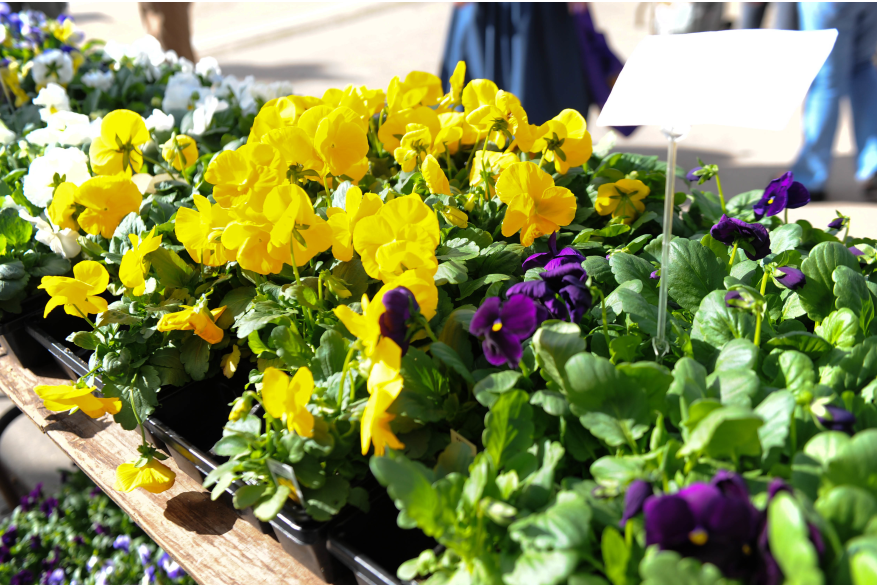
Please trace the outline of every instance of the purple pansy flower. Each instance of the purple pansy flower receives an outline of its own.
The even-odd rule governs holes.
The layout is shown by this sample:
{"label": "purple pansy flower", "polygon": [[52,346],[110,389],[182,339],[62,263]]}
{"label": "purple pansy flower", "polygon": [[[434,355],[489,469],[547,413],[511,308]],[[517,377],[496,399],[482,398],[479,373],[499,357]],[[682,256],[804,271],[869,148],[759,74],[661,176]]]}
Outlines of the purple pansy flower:
{"label": "purple pansy flower", "polygon": [[760,200],[753,205],[756,219],[760,220],[766,216],[773,216],[788,208],[792,209],[801,207],[810,202],[810,195],[808,190],[799,182],[794,181],[792,172],[786,172],[780,177],[771,181],[765,190]]}
{"label": "purple pansy flower", "polygon": [[89,559],[86,564],[86,568],[90,573],[94,568],[100,561],[100,560],[96,555],[92,555]]}
{"label": "purple pansy flower", "polygon": [[725,298],[725,303],[727,307],[739,307],[736,302],[741,302],[744,300],[743,296],[740,291],[733,290],[726,293]]}
{"label": "purple pansy flower", "polygon": [[700,180],[700,176],[694,174],[703,169],[702,165],[697,167],[693,168],[686,174],[686,179],[690,182],[696,182]]}
{"label": "purple pansy flower", "polygon": [[170,579],[175,580],[182,578],[185,574],[185,573],[178,563],[172,560],[167,553],[163,553],[159,559],[159,564]]}
{"label": "purple pansy flower", "polygon": [[520,362],[523,352],[521,343],[535,331],[537,324],[537,312],[534,302],[526,295],[512,295],[505,303],[498,297],[488,298],[475,313],[470,324],[470,333],[483,339],[482,345],[486,358],[492,365],[499,366],[506,364],[514,367]]}
{"label": "purple pansy flower", "polygon": [[660,277],[660,271],[661,270],[657,269],[650,273],[650,279],[658,280]]}
{"label": "purple pansy flower", "polygon": [[579,252],[575,248],[567,247],[558,252],[556,243],[557,235],[555,231],[549,238],[548,244],[549,248],[549,252],[537,253],[530,256],[522,263],[522,268],[526,271],[533,268],[543,267],[547,270],[554,269],[564,264],[573,263],[580,265],[586,258]]}
{"label": "purple pansy flower", "polygon": [[400,286],[390,290],[383,295],[382,302],[386,311],[380,316],[379,321],[382,336],[390,338],[401,348],[403,356],[408,349],[409,343],[407,339],[408,327],[407,322],[411,317],[413,312],[419,312],[420,308],[413,293],[408,288]]}
{"label": "purple pansy flower", "polygon": [[14,545],[17,540],[18,533],[17,532],[17,527],[11,524],[3,534],[0,540],[3,546],[10,546]]}
{"label": "purple pansy flower", "polygon": [[590,290],[585,283],[588,275],[579,263],[566,263],[555,268],[544,272],[539,275],[539,279],[516,284],[509,288],[507,293],[511,295],[522,294],[537,302],[538,322],[542,321],[548,317],[578,323],[584,314],[592,306],[592,298]]}
{"label": "purple pansy flower", "polygon": [[852,247],[849,247],[849,251],[855,256],[860,256],[864,255],[864,252],[854,246],[850,246]]}
{"label": "purple pansy flower", "polygon": [[840,431],[849,435],[853,435],[853,428],[856,422],[856,417],[850,412],[845,409],[831,405],[824,405],[821,410],[817,410],[822,414],[817,413],[817,419],[827,430]]}
{"label": "purple pansy flower", "polygon": [[42,540],[40,536],[36,535],[32,535],[30,539],[30,546],[31,550],[39,550],[42,546]]}
{"label": "purple pansy flower", "polygon": [[10,562],[11,560],[11,552],[9,548],[5,546],[0,546],[0,564]]}
{"label": "purple pansy flower", "polygon": [[781,272],[785,275],[775,275],[776,280],[788,289],[795,290],[802,288],[806,283],[806,278],[802,271],[796,268],[787,266],[777,268]]}
{"label": "purple pansy flower", "polygon": [[35,579],[32,572],[29,570],[25,569],[20,571],[11,577],[10,584],[15,585],[31,585],[35,583]]}
{"label": "purple pansy flower", "polygon": [[55,568],[49,575],[47,579],[47,585],[60,585],[64,584],[65,578],[65,573],[64,569],[60,568]]}
{"label": "purple pansy flower", "polygon": [[131,541],[130,536],[126,535],[120,535],[114,540],[113,545],[114,548],[123,550],[125,552],[129,551]]}
{"label": "purple pansy flower", "polygon": [[150,548],[145,544],[140,544],[137,548],[137,553],[142,565],[146,565],[150,563],[151,559],[151,555]]}
{"label": "purple pansy flower", "polygon": [[53,497],[49,497],[43,501],[40,505],[40,511],[48,517],[57,509],[59,503],[57,499]]}
{"label": "purple pansy flower", "polygon": [[754,260],[762,259],[770,253],[770,240],[767,228],[760,224],[751,224],[735,218],[731,218],[723,214],[718,223],[711,228],[710,233],[713,238],[726,245],[730,245],[739,240],[745,241],[751,248],[750,257]]}
{"label": "purple pansy flower", "polygon": [[145,568],[144,580],[144,584],[151,585],[156,583],[156,570],[154,565],[150,565]]}
{"label": "purple pansy flower", "polygon": [[831,229],[839,230],[843,228],[845,219],[842,217],[838,217],[832,221],[828,224],[828,228]]}
{"label": "purple pansy flower", "polygon": [[107,529],[100,524],[95,522],[94,527],[94,531],[96,535],[102,535],[107,533]]}
{"label": "purple pansy flower", "polygon": [[697,482],[672,495],[654,496],[647,499],[644,507],[645,515],[646,541],[648,545],[656,544],[663,550],[673,550],[686,557],[694,557],[704,562],[709,562],[719,567],[726,576],[732,578],[739,577],[751,567],[761,515],[751,504],[744,483],[733,474],[719,473],[710,484]]}
{"label": "purple pansy flower", "polygon": [[637,515],[642,511],[644,503],[648,497],[653,496],[653,489],[650,483],[643,480],[637,479],[629,485],[625,494],[623,515],[619,525],[622,529],[629,519]]}

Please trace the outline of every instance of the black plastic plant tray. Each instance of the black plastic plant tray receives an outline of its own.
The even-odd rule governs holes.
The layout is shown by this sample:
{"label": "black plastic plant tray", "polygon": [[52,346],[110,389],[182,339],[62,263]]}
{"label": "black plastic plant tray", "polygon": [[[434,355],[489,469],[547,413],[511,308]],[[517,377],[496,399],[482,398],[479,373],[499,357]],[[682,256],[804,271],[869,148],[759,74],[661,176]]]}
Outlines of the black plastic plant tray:
{"label": "black plastic plant tray", "polygon": [[[25,331],[40,348],[47,350],[49,356],[72,380],[87,374],[89,369],[85,360],[89,351],[67,344],[58,339],[54,334],[67,329],[67,324],[62,323],[58,324],[30,324],[25,327]],[[51,333],[46,328],[50,328],[55,332]]]}
{"label": "black plastic plant tray", "polygon": [[417,557],[423,550],[440,548],[435,540],[427,536],[418,529],[407,530],[400,528],[396,522],[398,511],[389,496],[385,494],[372,502],[369,513],[357,513],[330,530],[327,546],[329,552],[343,562],[353,572],[359,585],[396,585],[417,583],[401,581],[396,575],[396,571],[403,562]]}
{"label": "black plastic plant tray", "polygon": [[0,323],[0,343],[13,360],[21,367],[33,370],[52,360],[39,343],[32,338],[26,331],[26,325],[38,323],[43,320],[42,316],[46,302],[50,300],[48,296],[40,292],[29,297],[22,302],[22,312],[17,314],[5,313]]}

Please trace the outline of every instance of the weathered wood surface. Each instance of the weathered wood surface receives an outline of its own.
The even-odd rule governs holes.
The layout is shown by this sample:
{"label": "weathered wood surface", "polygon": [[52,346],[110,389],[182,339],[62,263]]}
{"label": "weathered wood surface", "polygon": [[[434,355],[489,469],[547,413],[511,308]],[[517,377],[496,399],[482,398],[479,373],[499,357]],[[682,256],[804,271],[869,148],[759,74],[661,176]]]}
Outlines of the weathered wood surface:
{"label": "weathered wood surface", "polygon": [[35,385],[67,383],[62,380],[39,376],[16,365],[5,352],[0,358],[0,389],[46,434],[159,545],[200,584],[325,584],[284,552],[276,540],[263,534],[241,519],[224,504],[212,501],[201,485],[183,474],[170,459],[164,461],[177,475],[175,485],[169,490],[156,496],[139,488],[129,494],[112,490],[118,464],[136,459],[140,435],[134,431],[125,431],[108,416],[95,421],[80,411],[72,415],[47,411],[32,390]]}

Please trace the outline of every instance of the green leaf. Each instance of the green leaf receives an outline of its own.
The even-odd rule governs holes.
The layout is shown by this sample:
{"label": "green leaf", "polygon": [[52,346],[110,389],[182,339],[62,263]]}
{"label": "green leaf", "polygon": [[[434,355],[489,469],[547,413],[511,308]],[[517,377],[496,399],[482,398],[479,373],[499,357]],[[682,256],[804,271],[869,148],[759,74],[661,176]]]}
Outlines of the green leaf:
{"label": "green leaf", "polygon": [[873,585],[877,584],[877,551],[865,549],[853,553],[850,559],[850,571],[852,579],[856,585]]}
{"label": "green leaf", "polygon": [[584,497],[574,491],[561,491],[557,496],[554,504],[543,511],[520,518],[508,527],[509,536],[525,550],[561,550],[582,548],[588,545],[591,528],[592,512]]}
{"label": "green leaf", "polygon": [[518,381],[522,376],[521,372],[508,370],[491,374],[479,381],[474,387],[473,392],[478,402],[487,407],[490,408],[502,394],[507,392],[514,388]]}
{"label": "green leaf", "polygon": [[793,332],[791,333],[783,334],[770,339],[765,343],[768,349],[790,349],[799,351],[806,355],[812,359],[818,359],[832,349],[831,345],[822,338],[817,335],[806,332]]}
{"label": "green leaf", "polygon": [[66,340],[81,348],[88,350],[95,350],[100,343],[100,339],[91,331],[80,331],[69,334]]}
{"label": "green leaf", "polygon": [[834,485],[847,485],[856,486],[869,491],[877,497],[877,477],[874,473],[877,469],[877,429],[870,429],[858,433],[838,449],[836,454],[827,465],[825,479]]}
{"label": "green leaf", "polygon": [[5,237],[7,245],[18,246],[27,244],[30,240],[33,233],[33,226],[27,221],[21,218],[18,213],[14,208],[7,208],[0,211],[0,235]]}
{"label": "green leaf", "polygon": [[245,287],[240,287],[233,289],[224,295],[218,307],[226,306],[226,309],[224,313],[236,317],[243,313],[256,295],[256,288],[249,286]]}
{"label": "green leaf", "polygon": [[355,258],[347,262],[341,262],[332,269],[332,276],[345,282],[347,289],[351,292],[350,301],[359,301],[368,288],[368,284],[369,278],[365,271],[359,258]]}
{"label": "green leaf", "polygon": [[753,371],[744,369],[729,369],[712,373],[707,379],[707,385],[712,395],[719,397],[723,405],[738,405],[749,409],[752,405],[752,401],[758,394],[761,386],[759,378]]}
{"label": "green leaf", "polygon": [[[438,491],[432,484],[433,474],[421,464],[410,460],[399,454],[390,453],[390,456],[374,457],[370,460],[371,471],[380,483],[384,486],[400,511],[411,520],[428,536],[439,537],[445,532],[447,526],[452,525],[455,516],[456,500],[452,503],[444,503]],[[444,520],[442,515],[449,515],[451,521]],[[450,515],[445,512],[444,507],[450,508]]]}
{"label": "green leaf", "polygon": [[763,451],[763,459],[766,461],[772,450],[777,449],[782,450],[786,444],[790,429],[792,415],[796,405],[794,395],[788,390],[779,390],[768,395],[755,409],[755,413],[764,420],[764,425],[759,428],[758,435]]}
{"label": "green leaf", "polygon": [[638,348],[641,342],[641,337],[634,335],[624,335],[611,340],[610,345],[610,352],[612,363],[632,362],[636,356]]}
{"label": "green leaf", "polygon": [[802,262],[801,269],[806,277],[806,285],[797,292],[802,306],[806,311],[811,320],[821,321],[834,310],[834,282],[832,277],[834,270],[842,265],[859,272],[858,260],[844,245],[836,242],[823,242],[818,244],[811,250],[807,259]]}
{"label": "green leaf", "polygon": [[840,387],[837,391],[859,391],[877,377],[877,337],[872,336],[866,339],[861,343],[854,346],[840,361],[838,366],[842,376]]}
{"label": "green leaf", "polygon": [[253,510],[254,514],[259,520],[267,522],[274,518],[279,512],[285,504],[289,496],[291,489],[285,486],[278,486],[273,494],[267,496],[263,496],[256,505]]}
{"label": "green leaf", "polygon": [[724,298],[726,292],[720,286],[719,291],[714,291],[705,296],[694,318],[691,335],[695,358],[708,364],[713,356],[731,340],[743,338],[748,339],[754,339],[755,327],[755,317],[747,312],[726,306]]}
{"label": "green leaf", "polygon": [[161,379],[161,386],[168,385],[179,386],[189,382],[189,376],[186,371],[180,357],[181,353],[179,349],[172,347],[165,347],[153,351],[149,358],[149,364],[153,366]]}
{"label": "green leaf", "polygon": [[269,490],[269,487],[265,485],[244,485],[237,490],[233,497],[233,504],[236,509],[240,510],[245,509],[251,506],[261,499],[264,494]]}
{"label": "green leaf", "polygon": [[574,551],[559,550],[546,552],[532,551],[525,551],[514,560],[514,566],[512,571],[501,576],[504,582],[511,585],[550,585],[561,584],[575,569],[579,561],[579,555]]}
{"label": "green leaf", "polygon": [[347,502],[350,491],[350,484],[346,479],[338,475],[333,475],[328,478],[322,487],[315,489],[303,489],[306,512],[317,521],[327,521],[339,513]]}
{"label": "green leaf", "polygon": [[670,387],[674,382],[674,378],[669,369],[663,366],[650,361],[641,361],[636,363],[617,365],[615,369],[624,374],[642,388],[647,395],[650,408],[659,411],[663,411],[666,401],[666,395]]}
{"label": "green leaf", "polygon": [[551,380],[564,388],[568,388],[568,383],[564,377],[564,366],[570,357],[585,350],[585,342],[582,338],[580,329],[577,325],[566,322],[554,321],[545,321],[532,338],[533,348],[541,366]]}
{"label": "green leaf", "polygon": [[772,253],[777,254],[797,248],[801,244],[803,235],[803,228],[797,224],[784,224],[770,232],[770,248]]}
{"label": "green leaf", "polygon": [[698,400],[711,397],[706,384],[707,373],[705,367],[690,357],[682,357],[673,368],[673,383],[667,391],[667,413],[674,425],[678,427],[681,422],[688,419],[688,406]]}
{"label": "green leaf", "polygon": [[695,312],[700,306],[703,299],[710,293],[724,288],[723,278],[727,273],[725,266],[719,262],[714,253],[699,243],[685,239],[677,238],[670,243],[670,259],[669,266],[665,268],[663,277],[668,279],[669,294],[681,306],[688,311]]}
{"label": "green leaf", "polygon": [[316,350],[313,368],[315,379],[326,379],[331,376],[342,371],[345,358],[347,351],[347,341],[336,331],[332,330],[328,330],[321,335],[320,343]]}
{"label": "green leaf", "polygon": [[446,344],[441,342],[435,342],[430,345],[430,352],[437,358],[460,375],[468,383],[473,384],[474,380],[469,370],[465,365],[455,350]]}
{"label": "green leaf", "polygon": [[437,287],[448,283],[455,284],[462,284],[468,280],[468,270],[464,262],[452,259],[439,265],[434,277]]}
{"label": "green leaf", "polygon": [[[605,299],[605,305],[611,309],[611,313],[607,314],[611,322],[613,314],[618,315],[622,312],[623,306],[622,300],[620,293],[630,291],[639,294],[643,291],[643,284],[639,279],[635,279],[622,283],[611,293]],[[596,305],[592,308],[592,313],[598,320],[602,321],[602,312],[600,307]]]}
{"label": "green leaf", "polygon": [[61,276],[67,274],[71,269],[70,261],[59,255],[52,253],[41,255],[37,263],[30,269],[30,273],[33,277],[56,276]]}
{"label": "green leaf", "polygon": [[29,276],[20,260],[16,260],[0,263],[0,301],[6,301],[15,298],[19,293],[23,292],[29,280]]}
{"label": "green leaf", "polygon": [[757,367],[760,354],[759,350],[752,341],[744,338],[736,338],[727,342],[721,349],[715,365],[715,371],[721,371],[735,369],[746,369],[754,371]]}
{"label": "green leaf", "polygon": [[679,452],[679,456],[696,456],[701,454],[715,458],[727,457],[736,458],[743,456],[761,456],[762,450],[758,434],[758,430],[764,422],[762,418],[752,411],[740,406],[733,405],[721,407],[712,411],[699,421],[682,448]]}
{"label": "green leaf", "polygon": [[514,390],[500,396],[485,417],[485,427],[483,435],[483,444],[487,453],[491,456],[497,470],[501,469],[503,464],[511,457],[529,448],[533,441],[534,426],[533,421],[533,410],[529,403],[529,397],[524,391]]}
{"label": "green leaf", "polygon": [[601,542],[601,548],[603,556],[605,572],[608,578],[616,585],[626,585],[631,583],[627,576],[627,569],[631,554],[630,549],[616,528],[612,526],[607,526],[603,532]]}
{"label": "green leaf", "polygon": [[310,348],[299,334],[289,327],[284,325],[279,325],[272,329],[269,339],[269,343],[277,355],[290,367],[296,369],[308,365],[312,357],[312,353]]}
{"label": "green leaf", "polygon": [[861,488],[853,486],[842,486],[833,488],[825,494],[821,495],[814,505],[819,514],[832,524],[842,542],[864,533],[869,521],[877,514],[877,498],[869,492]]}
{"label": "green leaf", "polygon": [[462,300],[468,297],[479,289],[486,285],[509,280],[511,276],[503,274],[488,274],[471,281],[467,281],[459,285],[460,293],[458,300]]}
{"label": "green leaf", "polygon": [[180,351],[179,359],[188,375],[197,381],[204,379],[209,367],[209,344],[199,336],[192,334],[182,345]]}
{"label": "green leaf", "polygon": [[870,295],[866,280],[858,268],[854,269],[843,265],[834,269],[832,275],[832,279],[834,283],[833,293],[836,298],[835,304],[838,309],[845,308],[851,309],[856,316],[860,315],[863,308],[863,302],[870,299]]}
{"label": "green leaf", "polygon": [[788,584],[824,584],[824,578],[819,566],[819,556],[809,537],[809,529],[801,509],[792,496],[786,492],[778,492],[768,505],[768,539],[771,552],[783,573]]}
{"label": "green leaf", "polygon": [[609,261],[610,266],[617,282],[620,284],[635,279],[639,280],[643,286],[642,295],[649,303],[657,303],[657,281],[650,278],[650,274],[655,270],[652,264],[640,257],[625,253],[621,252],[612,255]]}
{"label": "green leaf", "polygon": [[222,437],[214,446],[212,452],[220,456],[233,457],[249,449],[249,443],[245,437],[238,435],[231,435]]}
{"label": "green leaf", "polygon": [[192,268],[183,261],[178,254],[164,247],[160,247],[148,255],[152,267],[158,275],[159,281],[164,288],[181,288],[185,287],[192,275]]}
{"label": "green leaf", "polygon": [[261,301],[256,302],[243,313],[236,318],[234,328],[237,329],[237,336],[240,338],[246,338],[253,332],[257,331],[267,324],[282,317],[291,315],[292,311],[285,308],[275,301]]}
{"label": "green leaf", "polygon": [[815,330],[815,334],[823,338],[831,345],[841,348],[851,348],[857,344],[859,332],[859,318],[850,308],[842,308],[831,313],[825,319]]}
{"label": "green leaf", "polygon": [[[650,303],[640,294],[631,290],[619,287],[608,297],[617,296],[621,303],[623,311],[628,314],[644,333],[654,336],[657,336],[658,307],[654,304]],[[669,318],[667,323],[670,324]]]}
{"label": "green leaf", "polygon": [[655,547],[651,547],[640,564],[639,571],[645,585],[712,585],[725,583],[718,568],[709,563],[702,563],[694,558],[683,558],[677,553],[670,550],[660,551]]}
{"label": "green leaf", "polygon": [[781,353],[778,358],[779,374],[776,383],[779,386],[794,391],[803,386],[806,386],[814,383],[816,379],[815,371],[812,361],[805,355],[798,351],[792,350],[788,350]]}
{"label": "green leaf", "polygon": [[587,272],[588,276],[592,278],[597,282],[614,288],[618,284],[614,278],[609,261],[602,256],[588,256],[583,263],[583,266]]}

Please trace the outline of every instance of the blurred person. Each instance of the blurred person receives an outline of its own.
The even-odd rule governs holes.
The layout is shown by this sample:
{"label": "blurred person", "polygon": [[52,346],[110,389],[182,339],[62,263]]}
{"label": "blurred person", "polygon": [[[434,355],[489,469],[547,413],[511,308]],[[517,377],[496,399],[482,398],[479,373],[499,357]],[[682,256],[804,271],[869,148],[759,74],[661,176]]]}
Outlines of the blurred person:
{"label": "blurred person", "polygon": [[808,188],[814,201],[825,200],[825,188],[831,164],[833,144],[839,119],[839,101],[842,96],[848,96],[851,102],[854,134],[857,148],[857,179],[865,183],[866,197],[877,201],[877,103],[877,70],[873,60],[877,43],[877,3],[799,3],[800,30],[820,30],[834,28],[838,30],[837,40],[828,58],[812,84],[805,102],[803,120],[804,144],[793,168],[794,177]]}
{"label": "blurred person", "polygon": [[[447,84],[457,62],[466,61],[466,79],[489,79],[519,98],[532,124],[542,124],[565,108],[575,109],[587,118],[590,103],[604,104],[611,86],[621,69],[621,64],[608,47],[602,35],[595,30],[585,3],[457,3],[454,10],[444,53],[441,78]],[[628,133],[632,129],[619,129]]]}
{"label": "blurred person", "polygon": [[141,20],[147,33],[158,39],[165,51],[172,50],[180,57],[184,57],[195,63],[195,55],[191,45],[190,8],[192,2],[139,2]]}
{"label": "blurred person", "polygon": [[797,7],[797,3],[791,2],[743,2],[741,5],[741,11],[739,23],[739,29],[757,29],[761,28],[768,5],[773,3],[775,11],[775,16],[774,29],[785,30],[799,30],[799,20]]}
{"label": "blurred person", "polygon": [[57,18],[66,11],[68,2],[10,2],[6,4],[11,12],[20,12],[26,10],[34,10],[42,12],[49,18]]}

